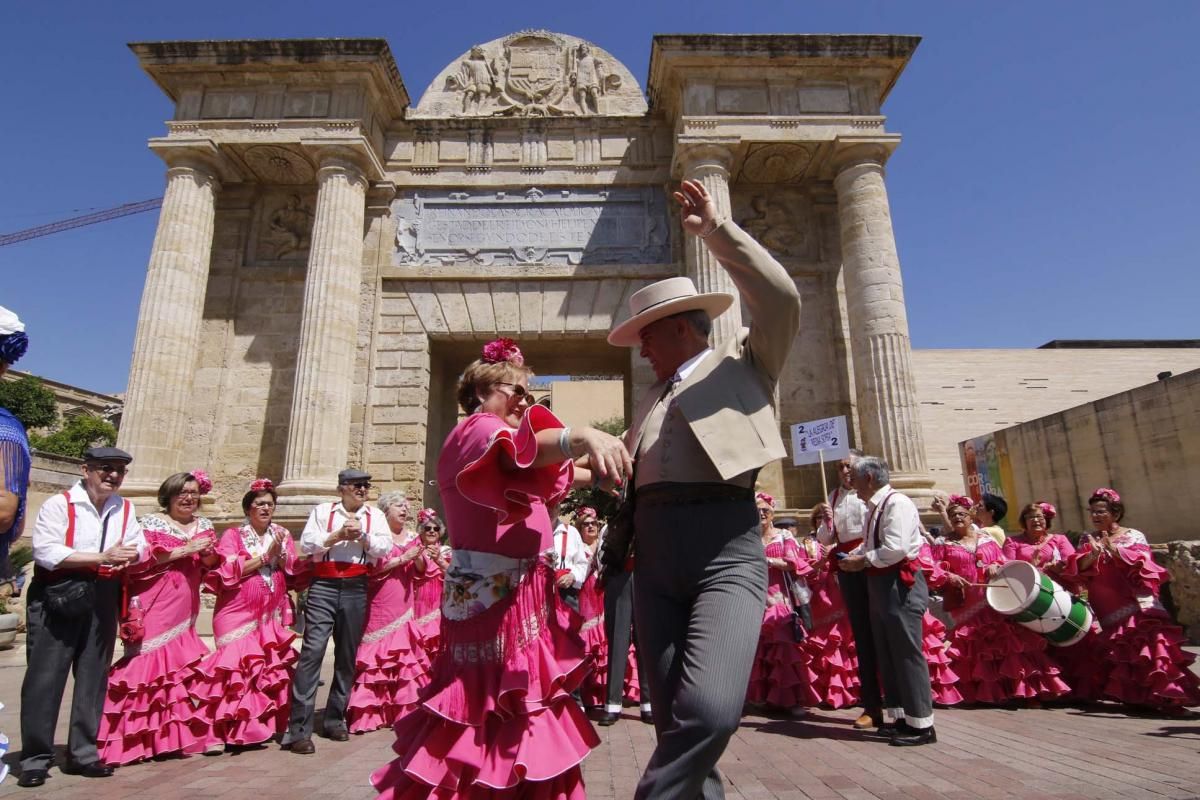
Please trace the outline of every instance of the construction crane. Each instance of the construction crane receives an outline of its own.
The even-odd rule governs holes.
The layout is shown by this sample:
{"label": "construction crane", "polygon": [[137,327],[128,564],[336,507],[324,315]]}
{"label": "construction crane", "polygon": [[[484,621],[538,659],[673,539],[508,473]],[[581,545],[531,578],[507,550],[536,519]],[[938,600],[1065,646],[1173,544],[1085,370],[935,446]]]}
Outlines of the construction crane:
{"label": "construction crane", "polygon": [[69,230],[160,208],[163,201],[162,197],[130,203],[111,208],[7,234],[0,235],[0,247]]}

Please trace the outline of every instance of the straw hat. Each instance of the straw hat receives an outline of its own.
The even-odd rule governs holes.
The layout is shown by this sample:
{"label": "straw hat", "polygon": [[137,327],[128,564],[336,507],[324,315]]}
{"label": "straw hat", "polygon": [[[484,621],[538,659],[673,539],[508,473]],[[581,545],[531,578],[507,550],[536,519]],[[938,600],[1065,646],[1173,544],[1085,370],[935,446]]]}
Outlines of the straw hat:
{"label": "straw hat", "polygon": [[630,347],[640,345],[639,333],[642,328],[663,318],[686,311],[699,309],[707,312],[710,318],[715,318],[729,308],[735,299],[731,293],[698,293],[693,281],[686,277],[675,277],[656,282],[637,291],[629,299],[631,317],[612,329],[607,338],[609,344],[622,347]]}

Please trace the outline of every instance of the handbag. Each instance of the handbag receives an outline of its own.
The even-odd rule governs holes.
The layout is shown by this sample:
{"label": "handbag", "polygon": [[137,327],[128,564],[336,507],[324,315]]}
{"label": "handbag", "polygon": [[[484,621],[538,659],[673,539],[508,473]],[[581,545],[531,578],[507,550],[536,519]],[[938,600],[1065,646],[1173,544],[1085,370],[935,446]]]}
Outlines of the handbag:
{"label": "handbag", "polygon": [[95,604],[95,587],[94,578],[82,575],[66,577],[45,587],[45,605],[50,612],[64,619],[77,619],[90,614]]}
{"label": "handbag", "polygon": [[808,637],[808,631],[812,630],[813,624],[810,601],[811,597],[811,591],[805,581],[796,581],[793,576],[785,571],[784,578],[787,590],[787,596],[792,608],[791,615],[791,622],[794,642],[803,643]]}

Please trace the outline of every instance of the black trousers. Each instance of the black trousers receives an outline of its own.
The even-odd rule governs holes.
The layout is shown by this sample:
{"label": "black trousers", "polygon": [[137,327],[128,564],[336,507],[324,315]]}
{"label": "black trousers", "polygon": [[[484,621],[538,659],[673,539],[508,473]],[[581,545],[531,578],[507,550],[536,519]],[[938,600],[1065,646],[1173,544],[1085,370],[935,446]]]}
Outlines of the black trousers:
{"label": "black trousers", "polygon": [[866,572],[838,572],[837,576],[855,642],[858,661],[857,672],[861,683],[860,695],[862,708],[867,712],[878,714],[883,707],[878,672],[878,661],[870,617],[869,594]]}
{"label": "black trousers", "polygon": [[919,729],[933,725],[932,695],[928,665],[923,648],[923,618],[928,605],[928,590],[923,574],[918,571],[912,587],[905,585],[897,571],[867,576],[872,630],[879,662],[885,712],[903,710],[906,722]]}
{"label": "black trousers", "polygon": [[[633,576],[631,572],[623,572],[609,579],[604,596],[606,637],[609,644],[607,671],[607,694],[606,701],[608,706],[622,706],[624,698],[624,679],[626,672],[633,629]],[[642,704],[650,702],[645,663],[639,652],[637,663],[639,685],[642,689]]]}
{"label": "black trousers", "polygon": [[639,662],[645,663],[658,743],[635,792],[636,800],[719,800],[725,796],[716,764],[740,722],[765,607],[767,572],[757,512],[752,499],[680,505],[638,505],[635,514],[634,610]]}
{"label": "black trousers", "polygon": [[355,678],[357,650],[362,638],[366,611],[367,577],[348,578],[316,578],[308,590],[304,613],[305,621],[302,647],[292,684],[292,701],[289,726],[282,739],[284,745],[312,737],[314,727],[315,705],[321,666],[330,636],[334,638],[335,672],[329,691],[322,728],[326,734],[345,728],[345,715],[349,694]]}
{"label": "black trousers", "polygon": [[68,674],[73,673],[75,683],[71,705],[67,752],[68,762],[83,766],[98,762],[97,738],[118,626],[120,583],[116,580],[95,580],[95,604],[90,614],[74,619],[67,619],[51,612],[45,605],[45,583],[35,578],[29,592],[27,611],[27,665],[22,686],[20,718],[23,771],[48,769],[54,755],[54,736]]}

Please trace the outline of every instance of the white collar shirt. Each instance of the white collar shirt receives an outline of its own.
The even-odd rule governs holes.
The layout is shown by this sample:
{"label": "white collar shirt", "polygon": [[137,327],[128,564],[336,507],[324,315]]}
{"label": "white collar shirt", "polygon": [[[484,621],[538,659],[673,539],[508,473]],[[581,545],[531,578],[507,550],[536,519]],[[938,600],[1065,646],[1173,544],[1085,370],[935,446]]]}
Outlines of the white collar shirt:
{"label": "white collar shirt", "polygon": [[[81,481],[69,489],[65,498],[62,493],[54,494],[43,503],[37,517],[32,538],[34,562],[45,569],[54,569],[66,558],[76,553],[100,553],[112,546],[120,539],[123,544],[136,546],[140,557],[144,553],[145,539],[132,502],[126,515],[124,499],[114,492],[99,509],[95,509]],[[75,521],[72,547],[65,544],[68,525],[68,501],[74,509]]]}
{"label": "white collar shirt", "polygon": [[[348,512],[339,501],[318,504],[310,514],[301,535],[301,552],[316,559],[348,563],[367,563],[369,559],[382,559],[388,555],[392,547],[392,539],[389,526],[383,514],[365,503],[354,513]],[[337,542],[331,546],[326,543],[351,517],[358,520],[363,535],[357,540]]]}
{"label": "white collar shirt", "polygon": [[863,526],[867,512],[867,505],[861,500],[853,489],[847,489],[839,486],[829,495],[828,502],[833,512],[833,528],[823,521],[817,528],[816,535],[819,541],[824,545],[834,544],[835,537],[838,543],[852,542],[862,538]]}
{"label": "white collar shirt", "polygon": [[713,348],[709,347],[701,352],[684,362],[676,371],[674,376],[676,384],[686,380],[695,370],[704,358],[713,352]]}
{"label": "white collar shirt", "polygon": [[894,489],[888,484],[876,491],[866,505],[867,515],[863,530],[863,553],[870,566],[878,568],[893,566],[904,560],[917,558],[924,540],[922,536],[918,509],[911,499]]}
{"label": "white collar shirt", "polygon": [[591,559],[591,553],[583,542],[580,534],[574,526],[563,523],[559,523],[554,532],[553,544],[554,548],[554,561],[558,569],[565,569],[570,571],[573,579],[573,588],[580,588],[586,579]]}

